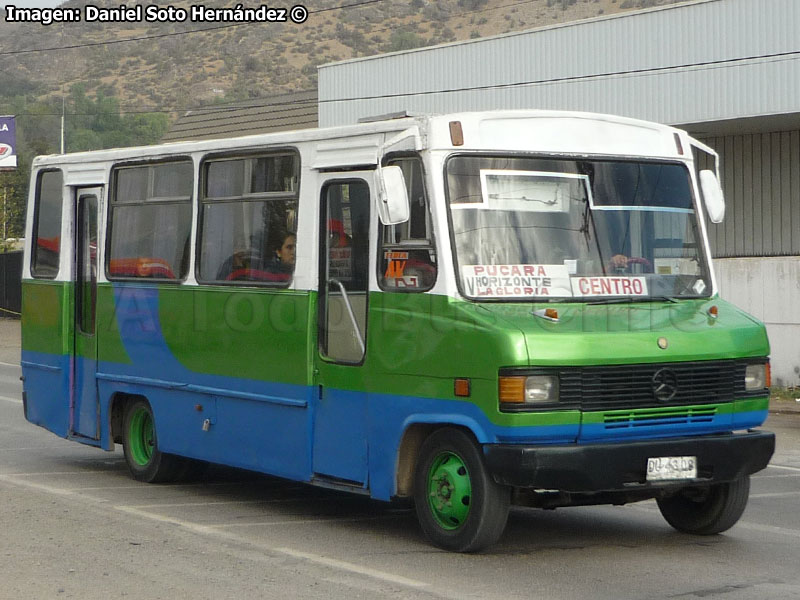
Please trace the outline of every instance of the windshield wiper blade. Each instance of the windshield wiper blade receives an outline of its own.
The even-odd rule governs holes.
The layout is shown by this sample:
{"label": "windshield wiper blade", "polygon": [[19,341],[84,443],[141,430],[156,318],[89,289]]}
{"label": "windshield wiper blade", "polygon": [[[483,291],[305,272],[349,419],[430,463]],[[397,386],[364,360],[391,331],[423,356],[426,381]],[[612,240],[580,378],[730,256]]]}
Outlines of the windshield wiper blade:
{"label": "windshield wiper blade", "polygon": [[659,296],[652,296],[647,298],[648,301],[660,301],[672,303],[680,303],[676,298],[669,296],[661,295]]}
{"label": "windshield wiper blade", "polygon": [[621,297],[605,298],[586,303],[589,305],[621,304],[623,303],[644,302],[661,302],[678,303],[678,300],[672,297],[662,295],[660,296],[651,296]]}
{"label": "windshield wiper blade", "polygon": [[586,304],[589,305],[596,305],[617,304],[630,303],[634,302],[634,298],[630,297],[614,297],[612,298],[604,298],[593,301]]}

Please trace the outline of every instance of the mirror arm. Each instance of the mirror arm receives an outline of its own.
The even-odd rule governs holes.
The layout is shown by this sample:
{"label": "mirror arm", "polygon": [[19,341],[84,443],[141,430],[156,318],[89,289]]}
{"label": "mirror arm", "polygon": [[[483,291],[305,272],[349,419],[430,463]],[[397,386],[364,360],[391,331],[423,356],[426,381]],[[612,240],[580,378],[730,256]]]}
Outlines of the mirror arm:
{"label": "mirror arm", "polygon": [[389,202],[383,174],[383,159],[387,151],[392,147],[410,138],[413,139],[413,149],[417,151],[421,150],[423,146],[422,138],[418,126],[412,126],[398,133],[384,142],[378,149],[377,157],[376,172],[378,183],[378,201],[383,209],[382,214],[388,214],[388,210]]}
{"label": "mirror arm", "polygon": [[413,138],[414,142],[413,147],[417,152],[423,148],[422,140],[418,126],[413,126],[401,132],[387,140],[379,147],[378,152],[377,161],[378,169],[380,170],[383,158],[389,148],[403,141],[408,138]]}
{"label": "mirror arm", "polygon": [[382,165],[383,153],[381,152],[379,156],[376,169],[377,173],[378,190],[378,201],[385,211],[388,204],[388,196],[385,185],[383,174],[383,169]]}
{"label": "mirror arm", "polygon": [[720,171],[721,161],[719,154],[712,148],[696,139],[692,139],[690,144],[705,153],[709,155],[714,157],[715,168],[714,171],[718,179],[721,177]]}

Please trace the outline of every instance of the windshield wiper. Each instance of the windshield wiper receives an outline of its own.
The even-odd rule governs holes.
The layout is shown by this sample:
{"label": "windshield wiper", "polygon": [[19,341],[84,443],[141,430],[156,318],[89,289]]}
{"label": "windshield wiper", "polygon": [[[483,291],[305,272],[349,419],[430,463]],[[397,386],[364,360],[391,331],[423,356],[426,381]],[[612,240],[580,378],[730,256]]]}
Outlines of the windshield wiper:
{"label": "windshield wiper", "polygon": [[618,304],[638,302],[654,302],[659,301],[663,302],[678,303],[678,300],[672,297],[661,295],[663,296],[649,296],[645,297],[641,296],[631,297],[622,297],[606,298],[588,302],[587,305],[597,305]]}
{"label": "windshield wiper", "polygon": [[631,303],[635,300],[631,297],[615,297],[613,298],[604,298],[587,303],[587,305],[599,305],[616,304]]}
{"label": "windshield wiper", "polygon": [[583,199],[585,205],[582,220],[582,224],[579,230],[584,236],[586,244],[587,250],[589,249],[593,232],[601,267],[603,271],[603,275],[606,275],[606,266],[605,261],[603,258],[602,251],[598,235],[596,229],[595,221],[591,212],[588,198]]}

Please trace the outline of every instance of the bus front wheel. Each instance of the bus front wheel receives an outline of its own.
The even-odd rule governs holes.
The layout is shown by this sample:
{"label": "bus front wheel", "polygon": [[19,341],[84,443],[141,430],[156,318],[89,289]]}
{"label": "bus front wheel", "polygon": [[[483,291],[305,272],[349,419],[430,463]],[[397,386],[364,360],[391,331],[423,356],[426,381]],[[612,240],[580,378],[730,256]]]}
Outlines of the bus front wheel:
{"label": "bus front wheel", "polygon": [[732,482],[714,484],[703,487],[692,487],[683,489],[671,496],[656,500],[663,516],[670,525],[681,532],[699,535],[710,535],[720,533],[729,529],[737,522],[745,510],[749,496],[750,484],[749,475]]}
{"label": "bus front wheel", "polygon": [[139,481],[150,483],[156,483],[174,480],[178,476],[181,466],[180,459],[175,456],[163,453],[158,448],[154,416],[149,403],[145,400],[136,400],[127,406],[124,417],[123,426],[123,447],[126,463],[133,478]]}
{"label": "bus front wheel", "polygon": [[433,544],[447,550],[461,552],[472,552],[480,550],[497,541],[505,528],[510,504],[510,489],[495,483],[485,467],[483,457],[478,447],[467,434],[457,429],[445,428],[437,431],[427,438],[421,447],[414,478],[414,499],[418,519],[424,533]]}

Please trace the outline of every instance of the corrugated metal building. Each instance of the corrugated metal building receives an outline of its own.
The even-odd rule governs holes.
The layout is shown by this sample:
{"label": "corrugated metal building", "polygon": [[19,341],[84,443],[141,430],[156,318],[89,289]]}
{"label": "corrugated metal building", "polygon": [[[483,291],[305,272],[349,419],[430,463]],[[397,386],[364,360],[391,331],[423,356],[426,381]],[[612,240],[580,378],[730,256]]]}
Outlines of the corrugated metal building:
{"label": "corrugated metal building", "polygon": [[770,334],[774,380],[779,385],[800,385],[800,272],[800,0],[703,0],[469,41],[323,65],[319,70],[319,119],[321,127],[353,123],[362,117],[404,111],[413,113],[512,108],[539,108],[596,111],[641,118],[683,127],[719,151],[722,158],[722,177],[728,203],[725,223],[708,226],[722,295],[766,322]]}

